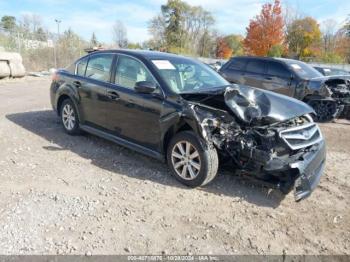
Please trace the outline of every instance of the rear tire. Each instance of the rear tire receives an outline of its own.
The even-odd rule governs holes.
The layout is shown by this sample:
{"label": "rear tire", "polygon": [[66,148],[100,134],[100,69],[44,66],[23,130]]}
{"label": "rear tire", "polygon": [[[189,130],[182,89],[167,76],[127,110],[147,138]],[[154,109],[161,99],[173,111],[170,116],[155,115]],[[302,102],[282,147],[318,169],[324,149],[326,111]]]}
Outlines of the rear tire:
{"label": "rear tire", "polygon": [[70,135],[76,135],[80,134],[79,123],[79,121],[77,111],[73,102],[71,99],[67,99],[62,102],[60,109],[60,116],[62,125],[66,133]]}
{"label": "rear tire", "polygon": [[217,151],[214,147],[211,146],[203,147],[195,133],[191,131],[185,131],[177,134],[172,138],[167,149],[167,159],[169,167],[171,170],[174,177],[183,184],[190,187],[196,187],[203,186],[211,182],[216,177],[219,165],[219,161]]}

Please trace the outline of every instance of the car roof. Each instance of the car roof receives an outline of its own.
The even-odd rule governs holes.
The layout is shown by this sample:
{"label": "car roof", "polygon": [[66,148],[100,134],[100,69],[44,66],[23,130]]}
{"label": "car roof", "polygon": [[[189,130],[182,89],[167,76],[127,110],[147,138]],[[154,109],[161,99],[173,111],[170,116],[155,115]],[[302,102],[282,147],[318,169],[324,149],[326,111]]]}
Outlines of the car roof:
{"label": "car roof", "polygon": [[230,58],[233,59],[250,59],[254,60],[271,61],[277,61],[290,63],[295,62],[302,62],[298,60],[284,58],[274,57],[268,57],[250,56],[237,56],[235,57]]}
{"label": "car roof", "polygon": [[109,53],[117,53],[135,56],[141,58],[139,57],[145,58],[150,60],[155,59],[159,59],[161,60],[173,58],[177,58],[182,57],[180,58],[189,59],[186,57],[170,53],[156,51],[131,49],[107,49],[105,50],[101,50],[92,52],[89,54]]}

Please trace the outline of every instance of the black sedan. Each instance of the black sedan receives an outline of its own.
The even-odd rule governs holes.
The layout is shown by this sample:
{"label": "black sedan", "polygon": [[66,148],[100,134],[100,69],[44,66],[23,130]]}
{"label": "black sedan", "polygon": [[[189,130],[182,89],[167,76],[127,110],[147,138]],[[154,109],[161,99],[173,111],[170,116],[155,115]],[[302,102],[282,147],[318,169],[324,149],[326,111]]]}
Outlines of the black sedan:
{"label": "black sedan", "polygon": [[278,94],[245,86],[232,85],[213,70],[196,60],[165,53],[145,51],[115,50],[107,50],[93,52],[81,58],[68,68],[57,71],[53,78],[51,89],[51,103],[61,119],[65,131],[71,135],[79,134],[81,130],[97,135],[147,155],[167,162],[175,178],[184,184],[191,187],[203,186],[214,179],[218,171],[219,161],[231,166],[236,173],[243,174],[262,181],[286,193],[295,187],[295,199],[299,200],[309,195],[318,183],[325,165],[325,143],[319,128],[312,120],[313,109],[301,101]]}

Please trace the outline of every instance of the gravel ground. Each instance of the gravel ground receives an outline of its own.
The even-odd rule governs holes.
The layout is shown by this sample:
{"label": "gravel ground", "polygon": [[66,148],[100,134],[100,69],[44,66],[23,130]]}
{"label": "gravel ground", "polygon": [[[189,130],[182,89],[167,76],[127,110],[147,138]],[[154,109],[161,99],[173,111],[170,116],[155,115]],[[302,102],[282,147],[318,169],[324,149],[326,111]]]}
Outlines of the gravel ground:
{"label": "gravel ground", "polygon": [[350,142],[350,122],[345,120],[321,125],[328,146],[327,167],[320,184],[311,197],[298,203],[294,202],[292,194],[285,196],[276,191],[267,189],[238,177],[221,173],[212,184],[200,189],[189,189],[181,185],[172,178],[165,164],[159,162],[91,135],[72,137],[65,134],[49,103],[49,78],[30,79],[0,82],[0,254],[205,254],[350,254],[350,184],[349,180]]}

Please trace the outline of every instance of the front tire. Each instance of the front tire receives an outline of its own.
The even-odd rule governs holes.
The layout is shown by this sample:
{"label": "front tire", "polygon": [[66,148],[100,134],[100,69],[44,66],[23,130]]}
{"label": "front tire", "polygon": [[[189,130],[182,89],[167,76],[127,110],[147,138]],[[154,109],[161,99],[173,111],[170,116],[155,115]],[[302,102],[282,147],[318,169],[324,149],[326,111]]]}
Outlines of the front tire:
{"label": "front tire", "polygon": [[219,163],[217,151],[213,146],[203,146],[194,132],[190,131],[185,131],[177,134],[173,137],[167,149],[167,159],[169,167],[171,170],[174,177],[180,182],[190,187],[194,187],[203,186],[211,182],[216,177]]}
{"label": "front tire", "polygon": [[60,112],[61,122],[66,133],[67,133],[71,135],[76,135],[80,133],[79,126],[79,122],[78,115],[73,102],[69,99],[65,99],[67,100],[64,100],[60,108]]}

